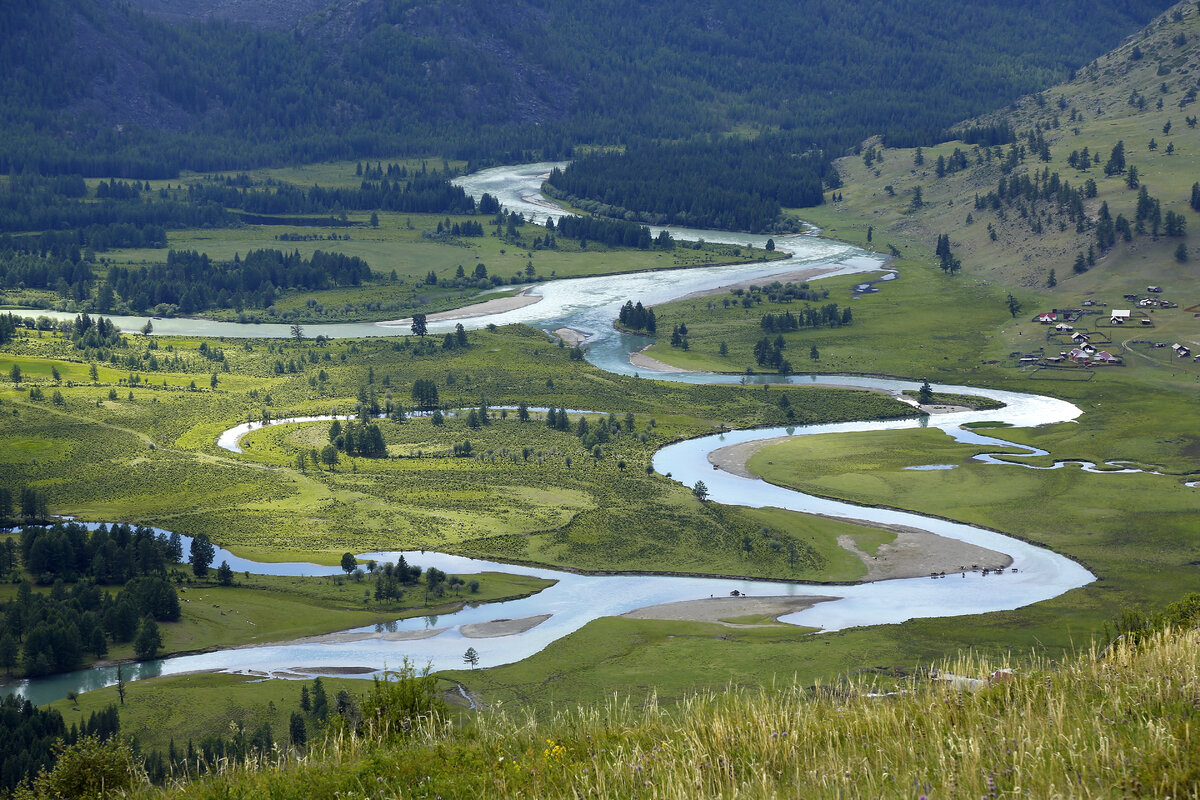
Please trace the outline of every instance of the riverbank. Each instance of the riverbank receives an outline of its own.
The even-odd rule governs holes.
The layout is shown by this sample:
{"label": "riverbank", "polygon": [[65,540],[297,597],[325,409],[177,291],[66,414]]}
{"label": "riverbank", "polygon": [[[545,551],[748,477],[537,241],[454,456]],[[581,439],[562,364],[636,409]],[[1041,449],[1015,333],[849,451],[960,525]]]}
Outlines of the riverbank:
{"label": "riverbank", "polygon": [[[505,297],[500,297],[476,303],[456,309],[427,315],[426,322],[436,322],[460,320],[469,318],[490,316],[516,310],[538,303],[544,298],[540,295],[531,294],[532,286],[524,289],[518,293]],[[411,325],[412,317],[400,319],[381,321],[374,324],[384,327],[391,327]]]}

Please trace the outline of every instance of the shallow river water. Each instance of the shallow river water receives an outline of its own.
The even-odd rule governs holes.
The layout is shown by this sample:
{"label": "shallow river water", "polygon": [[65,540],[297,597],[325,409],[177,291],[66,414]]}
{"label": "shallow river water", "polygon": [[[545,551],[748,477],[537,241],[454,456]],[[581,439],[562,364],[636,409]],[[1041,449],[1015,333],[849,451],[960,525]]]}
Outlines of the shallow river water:
{"label": "shallow river water", "polygon": [[[1072,420],[1081,413],[1074,405],[1052,398],[971,387],[934,386],[937,391],[988,396],[1006,403],[1004,409],[887,421],[726,432],[666,446],[653,457],[654,468],[689,486],[702,479],[715,502],[758,507],[770,506],[837,517],[918,528],[1009,554],[1015,570],[987,577],[968,571],[964,577],[901,579],[847,586],[644,575],[585,575],[429,553],[404,553],[409,562],[458,574],[499,571],[550,578],[558,583],[530,598],[466,608],[456,614],[399,621],[365,631],[376,635],[354,642],[263,645],[164,659],[125,667],[128,679],[212,669],[264,673],[308,667],[367,667],[378,670],[407,658],[436,670],[461,667],[463,651],[473,645],[486,667],[525,659],[592,620],[660,603],[727,595],[734,590],[751,595],[820,595],[836,598],[782,618],[786,622],[830,631],[860,625],[897,623],[911,618],[964,615],[1011,609],[1048,599],[1095,580],[1082,565],[1050,551],[989,530],[910,513],[827,500],[715,469],[706,458],[711,451],[737,443],[768,438],[932,426],[964,441],[1000,442],[959,427],[965,423],[992,420],[1021,427]],[[780,247],[793,253],[788,259],[764,264],[701,268],[548,282],[533,289],[545,299],[510,313],[455,321],[471,329],[492,323],[522,322],[544,328],[570,327],[589,335],[588,361],[611,372],[693,383],[784,382],[799,385],[859,386],[894,393],[919,388],[916,382],[854,376],[742,376],[695,373],[651,373],[630,366],[628,355],[646,340],[615,333],[610,325],[619,306],[631,297],[653,305],[691,292],[810,267],[826,267],[843,275],[880,270],[879,257],[846,245],[800,235],[776,238]],[[489,191],[510,208],[542,217],[553,210],[535,197],[540,178],[553,164],[491,169],[460,180],[470,193]],[[25,682],[14,689],[38,703],[110,684],[116,681],[115,668],[98,668]],[[155,333],[237,337],[288,337],[290,327],[172,319],[155,321]],[[497,638],[467,639],[459,630],[461,625],[546,614],[551,618],[522,633]],[[274,574],[329,575],[341,570],[309,564],[257,564],[220,550],[215,560],[228,559],[234,570]],[[408,328],[364,323],[306,327],[307,334],[340,337],[405,334]],[[767,238],[721,232],[671,229],[677,237],[760,244]],[[257,425],[240,425],[222,434],[219,445],[237,452],[237,442]],[[444,628],[431,638],[397,641],[386,634]],[[146,318],[113,318],[121,328],[138,330]],[[380,561],[395,561],[399,553],[362,554]],[[456,324],[430,323],[434,332]]]}

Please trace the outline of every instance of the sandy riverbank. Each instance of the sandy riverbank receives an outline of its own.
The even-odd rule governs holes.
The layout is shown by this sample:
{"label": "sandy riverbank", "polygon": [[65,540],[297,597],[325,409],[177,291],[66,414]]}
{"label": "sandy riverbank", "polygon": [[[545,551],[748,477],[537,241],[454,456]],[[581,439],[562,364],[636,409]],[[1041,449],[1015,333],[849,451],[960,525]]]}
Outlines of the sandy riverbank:
{"label": "sandy riverbank", "polygon": [[[961,572],[977,565],[983,568],[1006,568],[1012,564],[1012,557],[999,552],[903,525],[891,525],[851,519],[855,524],[891,531],[897,535],[894,541],[880,546],[874,555],[859,550],[851,536],[845,535],[839,537],[838,544],[858,556],[867,568],[867,574],[861,579],[867,582],[898,578],[925,577],[935,572]],[[746,466],[749,459],[762,448],[781,442],[789,436],[735,444],[712,451],[707,459],[718,468],[745,478],[758,479]]]}
{"label": "sandy riverbank", "polygon": [[[427,315],[427,322],[435,322],[446,321],[498,314],[522,308],[539,302],[543,299],[541,295],[530,294],[531,289],[527,289],[513,296],[495,298],[457,309]],[[382,326],[398,326],[411,325],[412,317],[403,319],[384,321],[375,324]]]}
{"label": "sandy riverbank", "polygon": [[742,597],[722,597],[666,603],[647,607],[628,612],[623,617],[639,619],[710,622],[733,625],[725,620],[754,616],[766,616],[774,620],[781,616],[810,608],[817,603],[838,599],[833,596],[782,596]]}
{"label": "sandy riverbank", "polygon": [[751,286],[764,286],[775,282],[786,283],[802,283],[833,272],[837,271],[840,267],[808,267],[795,271],[757,278],[710,289],[693,292],[672,300],[671,302],[683,301],[727,293],[735,289],[747,290]]}
{"label": "sandy riverbank", "polygon": [[465,625],[460,628],[461,635],[466,638],[494,638],[513,635],[525,632],[535,627],[550,618],[552,614],[542,614],[519,619],[500,619],[482,623],[477,623]]}
{"label": "sandy riverbank", "polygon": [[666,373],[675,373],[688,372],[689,370],[682,369],[662,362],[643,352],[639,351],[630,354],[629,359],[630,364],[637,368]]}

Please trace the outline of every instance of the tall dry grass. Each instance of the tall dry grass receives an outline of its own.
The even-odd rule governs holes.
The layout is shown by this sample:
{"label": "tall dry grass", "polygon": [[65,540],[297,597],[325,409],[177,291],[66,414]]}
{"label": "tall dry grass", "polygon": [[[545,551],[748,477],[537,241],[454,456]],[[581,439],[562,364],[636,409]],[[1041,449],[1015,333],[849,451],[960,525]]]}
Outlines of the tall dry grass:
{"label": "tall dry grass", "polygon": [[[313,797],[678,798],[985,798],[1200,797],[1200,628],[1154,632],[1139,642],[1121,641],[1102,654],[1096,648],[1064,663],[1024,662],[1012,677],[974,691],[916,678],[898,693],[871,697],[875,687],[865,680],[817,690],[788,686],[701,694],[673,707],[615,699],[602,706],[562,711],[545,720],[493,710],[462,730],[445,721],[417,726],[402,740],[336,737],[301,760],[278,768],[238,768],[178,790],[188,797]],[[983,677],[1009,665],[966,654],[940,667],[959,676]]]}

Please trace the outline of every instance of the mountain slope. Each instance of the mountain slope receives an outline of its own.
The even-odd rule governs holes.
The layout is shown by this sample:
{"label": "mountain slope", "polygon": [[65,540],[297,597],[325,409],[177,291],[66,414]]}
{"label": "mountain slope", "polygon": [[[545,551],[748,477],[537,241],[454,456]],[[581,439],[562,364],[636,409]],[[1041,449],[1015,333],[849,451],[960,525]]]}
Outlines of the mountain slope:
{"label": "mountain slope", "polygon": [[[829,223],[873,228],[874,243],[886,247],[890,237],[914,239],[933,245],[940,234],[948,234],[966,272],[1013,285],[1046,288],[1053,270],[1058,292],[1090,292],[1102,287],[1129,292],[1144,290],[1146,282],[1179,284],[1194,279],[1200,216],[1190,205],[1191,185],[1200,179],[1200,108],[1194,103],[1200,84],[1200,13],[1194,3],[1180,3],[1109,53],[1086,65],[1069,81],[1024,98],[1003,110],[963,123],[962,130],[1009,125],[1016,133],[1017,158],[1012,161],[1010,144],[996,149],[955,140],[921,152],[919,165],[917,150],[885,148],[877,138],[863,143],[858,153],[836,162],[847,185],[837,191],[844,200],[827,209]],[[1046,198],[1048,184],[1057,181],[1082,192],[1078,215],[1058,197]],[[1129,240],[1118,230],[1110,243],[1104,237],[1103,207],[1118,228],[1122,216],[1130,225]],[[1123,148],[1125,168],[1105,170],[1118,142]],[[1184,219],[1183,235],[1170,235],[1165,222],[1172,213]],[[1028,177],[1037,191],[1012,198],[1011,187]],[[1144,187],[1147,200],[1158,202],[1139,223],[1139,197]],[[1002,179],[1009,189],[1009,198],[994,204]],[[924,205],[914,209],[914,192],[919,186]],[[1076,271],[1077,260],[1082,254],[1084,271]],[[938,158],[945,163],[944,175],[939,176]],[[1085,147],[1091,161],[1083,165]]]}
{"label": "mountain slope", "polygon": [[515,158],[564,155],[573,143],[619,143],[633,136],[673,139],[735,129],[780,128],[811,144],[843,146],[881,130],[895,143],[931,141],[952,121],[1036,90],[1102,50],[1163,7],[1163,0],[1038,2],[818,0],[800,5],[782,0],[710,0],[700,7],[612,0],[581,4],[550,0],[341,0],[310,15],[314,0],[278,15],[277,0],[210,0],[195,7],[171,0],[139,0],[141,7],[171,16],[298,20],[290,29],[274,32],[226,22],[173,25],[111,0],[34,0],[8,15],[9,33],[0,40],[0,170],[32,163],[44,169],[102,171],[122,164],[97,158],[115,154],[147,171],[169,174],[176,168],[242,167],[257,162],[437,151],[466,158]]}

